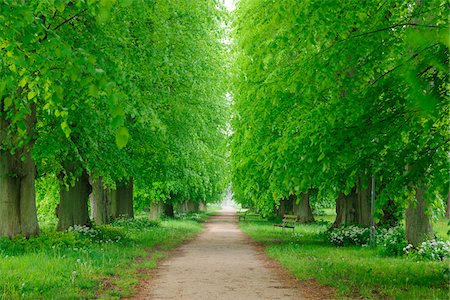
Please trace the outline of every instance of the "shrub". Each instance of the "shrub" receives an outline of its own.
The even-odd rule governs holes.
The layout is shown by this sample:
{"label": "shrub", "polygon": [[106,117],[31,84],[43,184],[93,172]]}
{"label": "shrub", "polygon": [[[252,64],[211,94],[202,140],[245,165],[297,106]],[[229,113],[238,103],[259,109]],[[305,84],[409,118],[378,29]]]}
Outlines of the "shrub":
{"label": "shrub", "polygon": [[187,220],[194,221],[200,223],[205,222],[208,218],[208,214],[203,212],[191,212],[193,213],[189,213],[185,214],[184,213],[180,214],[177,214],[176,218],[183,220]]}
{"label": "shrub", "polygon": [[69,228],[67,232],[72,232],[76,234],[78,238],[83,239],[88,239],[95,243],[112,243],[126,240],[126,237],[124,233],[121,229],[112,227],[111,225],[104,225],[93,227],[75,225],[75,226]]}
{"label": "shrub", "polygon": [[404,254],[404,249],[408,244],[405,237],[405,232],[403,228],[399,227],[393,227],[388,229],[378,229],[376,233],[376,242],[380,249],[382,254],[389,256],[399,256]]}
{"label": "shrub", "polygon": [[369,240],[370,232],[369,228],[361,227],[355,225],[346,226],[334,229],[327,234],[327,237],[330,243],[337,246],[360,245],[367,244]]}
{"label": "shrub", "polygon": [[410,243],[403,249],[406,254],[410,257],[416,259],[437,261],[441,261],[445,259],[450,259],[450,241],[443,241],[436,238],[435,239],[429,240],[422,243],[415,249]]}
{"label": "shrub", "polygon": [[159,220],[151,220],[147,217],[140,217],[132,219],[126,218],[121,218],[116,220],[111,224],[115,227],[125,227],[128,229],[142,230],[145,229],[157,227],[161,224]]}

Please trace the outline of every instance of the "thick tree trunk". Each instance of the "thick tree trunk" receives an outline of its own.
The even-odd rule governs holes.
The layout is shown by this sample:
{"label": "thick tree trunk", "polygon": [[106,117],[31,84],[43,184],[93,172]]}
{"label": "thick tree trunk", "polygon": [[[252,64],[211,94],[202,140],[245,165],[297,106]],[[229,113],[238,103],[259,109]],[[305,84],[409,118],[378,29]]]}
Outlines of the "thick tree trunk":
{"label": "thick tree trunk", "polygon": [[201,201],[198,205],[199,205],[198,210],[204,212],[208,211],[207,210],[207,206],[205,202]]}
{"label": "thick tree trunk", "polygon": [[176,206],[179,208],[177,210],[179,213],[184,214],[188,213],[188,202],[186,201],[184,201]]}
{"label": "thick tree trunk", "polygon": [[115,192],[115,213],[116,217],[134,218],[133,199],[133,179],[131,176],[130,179],[127,181],[117,184]]}
{"label": "thick tree trunk", "polygon": [[397,226],[400,222],[403,213],[401,213],[401,209],[398,203],[397,203],[391,199],[382,207],[383,215],[380,220],[377,224],[377,226],[380,226],[389,228]]}
{"label": "thick tree trunk", "polygon": [[336,201],[336,218],[334,223],[332,227],[335,228],[345,225],[352,224],[356,223],[356,217],[355,213],[354,204],[356,202],[357,196],[356,192],[356,188],[354,188],[349,195],[345,195],[344,193],[340,193]]}
{"label": "thick tree trunk", "polygon": [[[39,230],[37,218],[35,191],[35,177],[36,173],[34,161],[32,160],[31,151],[33,144],[33,138],[32,141],[13,155],[8,151],[0,150],[0,236],[7,236],[12,237],[21,234],[27,237],[39,234]],[[33,135],[36,119],[35,106],[31,105],[31,114],[25,120],[28,134]],[[0,110],[0,139],[5,138],[4,134],[8,125],[7,121],[2,118],[3,112]]]}
{"label": "thick tree trunk", "polygon": [[102,178],[98,177],[99,178],[90,178],[90,183],[92,187],[92,192],[90,196],[91,212],[91,219],[97,224],[109,224],[112,220],[111,197],[111,192],[105,188]]}
{"label": "thick tree trunk", "polygon": [[152,201],[151,203],[150,210],[149,219],[152,220],[159,220],[161,217],[163,213],[163,205],[161,202],[157,202],[157,203]]}
{"label": "thick tree trunk", "polygon": [[167,202],[165,203],[164,204],[164,214],[165,216],[173,218],[174,216],[174,208],[172,203]]}
{"label": "thick tree trunk", "polygon": [[349,195],[345,195],[342,193],[339,195],[336,201],[336,218],[334,223],[332,227],[334,228],[339,227],[345,225],[355,225],[370,226],[370,219],[371,215],[370,208],[370,188],[363,185],[361,178],[357,184],[352,190]]}
{"label": "thick tree trunk", "polygon": [[414,246],[418,246],[420,243],[433,237],[432,216],[427,210],[427,204],[424,198],[425,191],[421,189],[417,189],[415,195],[415,200],[417,201],[410,200],[408,207],[406,210],[406,240]]}
{"label": "thick tree trunk", "polygon": [[301,199],[297,200],[297,196],[296,195],[292,195],[288,198],[292,201],[293,205],[293,210],[294,214],[298,216],[298,221],[301,223],[310,223],[315,221],[313,216],[309,198],[310,198],[310,194],[309,192],[307,193],[301,193]]}
{"label": "thick tree trunk", "polygon": [[88,202],[89,196],[92,190],[91,186],[89,182],[89,177],[85,171],[83,171],[82,175],[76,180],[75,185],[68,188],[68,189],[63,185],[60,186],[60,202],[57,208],[57,216],[59,220],[58,222],[57,229],[61,231],[66,230],[70,227],[76,225],[80,225],[91,226],[88,210]]}
{"label": "thick tree trunk", "polygon": [[371,215],[370,194],[370,187],[368,183],[364,184],[363,178],[361,177],[358,182],[357,189],[357,197],[355,205],[356,223],[359,225],[370,226]]}
{"label": "thick tree trunk", "polygon": [[111,204],[110,211],[112,220],[116,219],[119,217],[117,209],[117,195],[116,190],[111,189],[107,192],[109,192],[109,196]]}
{"label": "thick tree trunk", "polygon": [[275,213],[278,217],[282,217],[292,211],[292,201],[289,200],[289,198],[284,198],[282,199],[281,199],[278,207],[275,207]]}

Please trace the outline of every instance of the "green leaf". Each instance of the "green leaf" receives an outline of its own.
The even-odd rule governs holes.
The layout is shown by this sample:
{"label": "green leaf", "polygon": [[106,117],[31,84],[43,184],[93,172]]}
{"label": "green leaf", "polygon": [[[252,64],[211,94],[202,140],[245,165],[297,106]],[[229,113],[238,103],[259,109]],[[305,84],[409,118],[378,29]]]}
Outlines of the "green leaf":
{"label": "green leaf", "polygon": [[28,100],[29,100],[33,99],[36,95],[36,92],[32,91],[29,91],[27,96]]}
{"label": "green leaf", "polygon": [[67,122],[68,121],[65,121],[61,123],[61,128],[65,134],[66,138],[68,138],[70,136],[71,132],[71,130]]}
{"label": "green leaf", "polygon": [[127,128],[125,127],[121,127],[121,128],[117,130],[115,139],[117,147],[120,149],[124,148],[127,144],[129,139],[129,132]]}

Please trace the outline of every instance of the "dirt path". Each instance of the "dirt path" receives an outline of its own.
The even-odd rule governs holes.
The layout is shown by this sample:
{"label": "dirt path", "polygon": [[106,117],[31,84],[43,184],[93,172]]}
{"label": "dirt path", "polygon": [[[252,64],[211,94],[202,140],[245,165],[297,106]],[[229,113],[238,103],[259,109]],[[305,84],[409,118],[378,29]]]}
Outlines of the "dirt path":
{"label": "dirt path", "polygon": [[231,299],[235,300],[242,299],[302,299],[301,292],[291,281],[282,276],[276,266],[271,266],[265,261],[263,253],[239,230],[235,213],[222,211],[220,215],[211,217],[206,224],[204,231],[193,241],[181,247],[175,256],[162,263],[158,270],[154,279],[142,290],[136,299]]}

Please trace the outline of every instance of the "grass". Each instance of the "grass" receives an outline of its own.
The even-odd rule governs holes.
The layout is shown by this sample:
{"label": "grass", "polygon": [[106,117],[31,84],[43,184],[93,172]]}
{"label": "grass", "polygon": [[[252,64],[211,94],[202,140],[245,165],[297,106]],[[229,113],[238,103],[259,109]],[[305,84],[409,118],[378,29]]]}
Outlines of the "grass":
{"label": "grass", "polygon": [[207,206],[208,211],[217,211],[222,209],[222,206],[220,204],[210,203],[212,204],[208,203]]}
{"label": "grass", "polygon": [[[382,298],[395,299],[448,299],[450,295],[449,284],[449,262],[442,262],[416,261],[405,257],[396,258],[383,256],[379,250],[356,246],[350,247],[335,247],[326,242],[322,234],[328,227],[322,223],[307,225],[299,225],[293,234],[289,231],[283,233],[278,228],[274,229],[270,222],[260,219],[254,218],[240,223],[241,228],[255,240],[263,243],[269,256],[278,261],[300,280],[316,279],[321,284],[334,287],[336,291],[336,295],[339,299],[358,298],[378,299]],[[330,222],[334,220],[332,215],[327,214],[316,219]]]}
{"label": "grass", "polygon": [[144,269],[155,268],[159,259],[167,256],[167,252],[187,240],[191,238],[201,230],[202,226],[196,221],[184,219],[178,220],[166,220],[159,223],[149,222],[142,216],[133,221],[120,221],[111,226],[98,227],[95,235],[88,235],[77,232],[69,232],[61,233],[45,228],[40,236],[27,240],[19,237],[13,240],[5,239],[0,239],[0,299],[69,299],[92,298],[115,299],[132,295],[140,278],[145,275]]}

